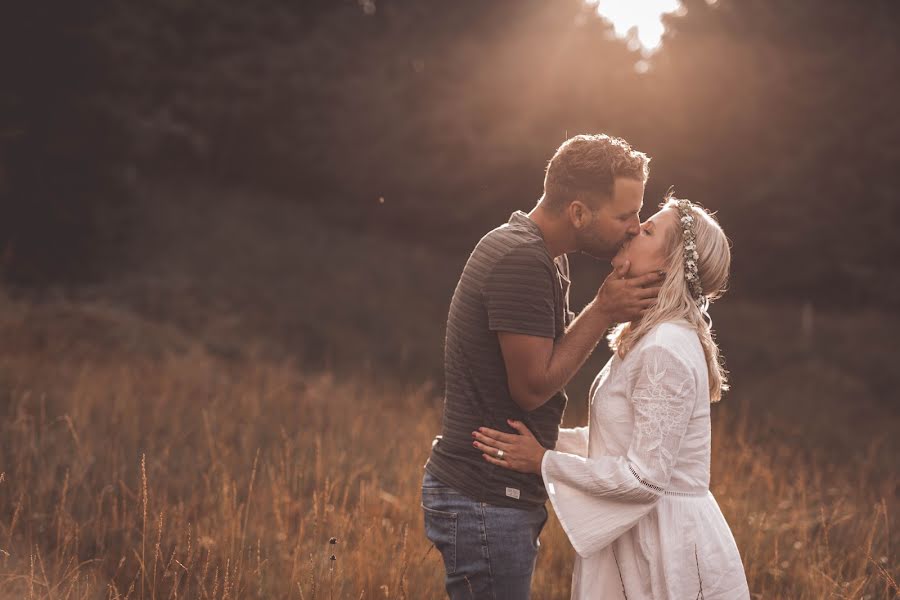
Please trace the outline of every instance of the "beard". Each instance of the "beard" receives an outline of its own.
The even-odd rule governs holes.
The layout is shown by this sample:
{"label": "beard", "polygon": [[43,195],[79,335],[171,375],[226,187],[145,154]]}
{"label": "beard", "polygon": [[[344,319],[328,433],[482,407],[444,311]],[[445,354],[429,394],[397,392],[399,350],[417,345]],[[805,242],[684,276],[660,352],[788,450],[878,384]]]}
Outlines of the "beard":
{"label": "beard", "polygon": [[619,251],[627,239],[627,237],[617,242],[611,242],[598,235],[586,232],[576,231],[575,236],[579,252],[592,257],[598,260],[607,261],[611,260]]}

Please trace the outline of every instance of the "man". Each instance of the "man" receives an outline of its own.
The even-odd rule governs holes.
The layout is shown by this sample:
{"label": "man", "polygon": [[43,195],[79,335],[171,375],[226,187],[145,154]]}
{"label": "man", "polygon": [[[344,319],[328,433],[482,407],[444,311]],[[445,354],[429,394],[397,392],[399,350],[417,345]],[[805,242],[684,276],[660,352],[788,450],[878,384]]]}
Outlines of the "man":
{"label": "man", "polygon": [[512,433],[507,418],[524,422],[544,447],[554,448],[567,399],[563,389],[613,323],[637,319],[654,301],[661,278],[657,273],[626,280],[628,264],[611,274],[576,319],[568,309],[569,277],[566,253],[579,251],[609,261],[625,241],[638,234],[649,159],[623,140],[604,135],[578,135],[562,143],[547,167],[542,198],[529,214],[517,210],[507,223],[482,238],[467,261],[453,296],[448,317],[445,347],[445,395],[442,432],[435,440],[423,480],[423,504],[426,533],[444,557],[447,591],[451,599],[528,599],[540,533],[547,519],[546,494],[541,476],[502,469],[483,460],[480,451],[474,448],[471,432],[484,425]]}

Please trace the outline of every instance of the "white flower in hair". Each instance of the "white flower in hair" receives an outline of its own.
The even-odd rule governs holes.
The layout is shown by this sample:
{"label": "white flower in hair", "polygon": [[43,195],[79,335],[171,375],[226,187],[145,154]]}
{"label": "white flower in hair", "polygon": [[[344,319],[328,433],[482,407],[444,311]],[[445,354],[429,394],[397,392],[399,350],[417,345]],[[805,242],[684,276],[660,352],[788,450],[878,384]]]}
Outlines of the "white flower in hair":
{"label": "white flower in hair", "polygon": [[705,299],[703,294],[696,261],[699,259],[699,254],[696,250],[694,224],[695,220],[692,214],[693,206],[689,200],[679,198],[676,203],[679,212],[682,232],[685,277],[692,295],[698,305],[702,305]]}

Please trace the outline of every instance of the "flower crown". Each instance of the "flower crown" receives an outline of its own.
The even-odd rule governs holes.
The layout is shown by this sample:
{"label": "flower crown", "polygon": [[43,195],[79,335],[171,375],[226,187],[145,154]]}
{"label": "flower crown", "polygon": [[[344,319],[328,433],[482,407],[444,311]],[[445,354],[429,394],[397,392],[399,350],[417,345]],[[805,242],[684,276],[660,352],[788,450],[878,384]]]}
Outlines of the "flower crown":
{"label": "flower crown", "polygon": [[694,300],[700,305],[704,304],[705,297],[702,288],[697,265],[699,257],[696,247],[696,236],[694,226],[693,205],[688,199],[677,199],[676,204],[680,217],[680,222],[682,234],[685,278]]}

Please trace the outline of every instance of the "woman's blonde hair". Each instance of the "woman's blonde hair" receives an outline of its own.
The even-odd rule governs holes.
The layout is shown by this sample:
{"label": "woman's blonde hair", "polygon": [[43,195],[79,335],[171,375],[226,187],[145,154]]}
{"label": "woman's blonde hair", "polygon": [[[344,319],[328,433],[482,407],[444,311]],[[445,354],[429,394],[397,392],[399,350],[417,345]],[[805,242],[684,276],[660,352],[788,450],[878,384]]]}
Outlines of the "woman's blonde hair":
{"label": "woman's blonde hair", "polygon": [[[725,291],[728,280],[731,258],[729,241],[713,214],[697,204],[691,204],[696,251],[699,255],[696,262],[703,294],[699,304],[692,296],[685,274],[685,260],[682,228],[678,226],[670,228],[667,233],[665,266],[666,276],[660,290],[656,304],[639,321],[620,324],[609,336],[610,348],[623,358],[647,332],[660,323],[680,319],[686,320],[696,328],[705,356],[708,368],[710,398],[713,403],[720,400],[723,392],[728,390],[726,371],[705,310],[706,304],[720,297]],[[670,192],[660,208],[671,208],[679,220],[678,201]]]}

